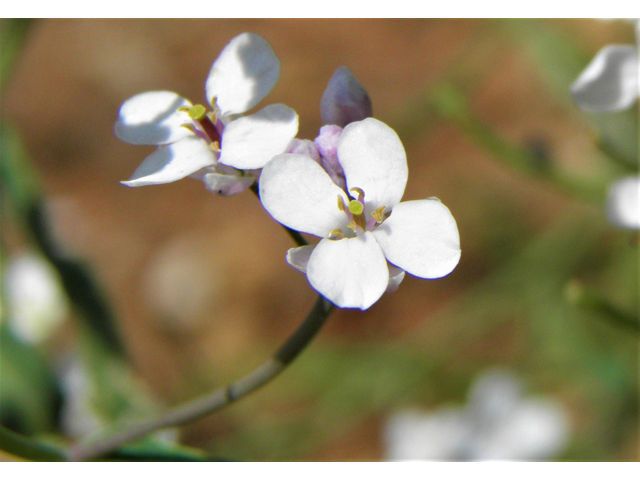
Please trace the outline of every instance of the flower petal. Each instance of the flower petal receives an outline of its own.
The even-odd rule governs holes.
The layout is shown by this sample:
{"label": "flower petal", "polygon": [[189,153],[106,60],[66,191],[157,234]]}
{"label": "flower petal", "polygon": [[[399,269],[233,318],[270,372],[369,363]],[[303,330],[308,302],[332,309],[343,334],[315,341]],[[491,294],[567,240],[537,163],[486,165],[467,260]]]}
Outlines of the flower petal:
{"label": "flower petal", "polygon": [[287,253],[286,258],[287,263],[297,270],[301,272],[306,274],[308,262],[312,252],[315,248],[315,245],[306,245],[301,247],[293,248],[289,249]]}
{"label": "flower petal", "polygon": [[631,45],[610,45],[600,50],[591,62],[574,83],[571,88],[572,95],[580,107],[587,110],[597,112],[610,112],[630,108],[638,99],[639,91],[638,78],[639,72],[638,51],[636,47]]}
{"label": "flower petal", "polygon": [[337,196],[346,199],[344,191],[337,187],[320,165],[307,156],[298,154],[282,154],[273,158],[263,169],[260,179],[260,198],[264,207],[275,220],[295,230],[326,238],[333,229],[346,229],[348,219],[345,213],[339,210]]}
{"label": "flower petal", "polygon": [[366,216],[382,205],[391,208],[400,202],[407,182],[408,170],[404,148],[396,133],[384,123],[372,118],[348,124],[344,129],[338,144],[338,157],[345,174],[348,188],[358,187],[365,192]]}
{"label": "flower petal", "polygon": [[226,46],[213,64],[206,82],[206,95],[209,102],[216,98],[217,105],[221,112],[222,116],[243,113],[252,108],[270,92],[279,78],[280,70],[280,62],[268,42],[260,36],[250,33],[244,33],[232,39]]}
{"label": "flower petal", "polygon": [[228,175],[213,172],[215,173],[204,173],[202,180],[208,190],[224,197],[232,196],[243,192],[251,186],[255,180],[255,178],[251,176]]}
{"label": "flower petal", "polygon": [[321,114],[322,122],[326,125],[337,125],[343,127],[352,122],[359,121],[372,116],[372,106],[370,98],[362,85],[351,72],[348,68],[341,66],[335,72],[331,78],[323,94],[321,101]]}
{"label": "flower petal", "polygon": [[640,177],[627,177],[613,183],[610,188],[607,204],[607,212],[610,222],[619,227],[638,230],[640,227]]}
{"label": "flower petal", "polygon": [[448,209],[436,198],[431,199],[403,202],[395,206],[390,216],[372,232],[377,240],[389,261],[411,274],[423,278],[440,278],[450,273],[458,263],[460,256],[460,244],[459,235],[455,220]]}
{"label": "flower petal", "polygon": [[388,268],[389,272],[389,280],[387,288],[385,293],[392,293],[398,290],[400,284],[403,280],[405,276],[405,271],[391,264],[387,263]]}
{"label": "flower petal", "polygon": [[183,178],[207,166],[215,164],[215,156],[206,143],[195,136],[190,136],[174,143],[158,147],[155,152],[148,156],[136,170],[129,180],[120,183],[132,187],[169,183]]}
{"label": "flower petal", "polygon": [[303,140],[294,138],[285,153],[302,154],[307,156],[311,158],[319,164],[321,164],[321,158],[317,148],[312,140]]}
{"label": "flower petal", "polygon": [[136,145],[161,145],[174,142],[193,134],[188,130],[180,125],[185,124],[191,124],[192,122],[187,113],[178,111],[180,106],[191,106],[191,102],[171,91],[151,91],[136,95],[123,103],[119,111],[118,119],[115,124],[114,129],[115,135],[122,141]]}
{"label": "flower petal", "polygon": [[359,308],[363,310],[367,309],[381,297],[387,288],[389,271],[383,253],[370,231],[360,236],[338,240],[322,239],[312,252],[307,267],[307,276],[310,283],[313,288],[337,306],[344,308]]}
{"label": "flower petal", "polygon": [[226,126],[222,138],[221,154],[219,162],[240,169],[254,169],[261,168],[274,156],[285,152],[298,132],[298,117],[294,110],[281,104],[274,104],[266,107],[252,115],[246,116],[233,121]]}

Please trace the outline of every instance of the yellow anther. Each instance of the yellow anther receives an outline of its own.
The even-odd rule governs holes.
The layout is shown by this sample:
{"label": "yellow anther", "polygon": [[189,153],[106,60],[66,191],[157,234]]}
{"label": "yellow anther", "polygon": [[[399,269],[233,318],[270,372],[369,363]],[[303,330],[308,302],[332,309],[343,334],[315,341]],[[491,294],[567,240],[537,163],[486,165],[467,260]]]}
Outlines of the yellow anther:
{"label": "yellow anther", "polygon": [[346,226],[350,229],[355,233],[357,234],[358,232],[358,228],[362,228],[355,222],[357,221],[353,220]]}
{"label": "yellow anther", "polygon": [[334,229],[329,233],[329,237],[328,238],[332,240],[339,240],[344,238],[344,236],[343,232],[339,229]]}
{"label": "yellow anther", "polygon": [[209,148],[213,151],[216,152],[220,152],[220,147],[218,142],[216,141],[209,144]]}
{"label": "yellow anther", "polygon": [[361,189],[357,187],[354,187],[349,190],[355,192],[358,194],[358,198],[364,198],[364,191]]}
{"label": "yellow anther", "polygon": [[195,134],[195,129],[193,125],[191,124],[181,124],[180,126],[187,129],[193,133]]}
{"label": "yellow anther", "polygon": [[340,195],[338,195],[337,198],[338,209],[343,212],[347,210],[343,197]]}
{"label": "yellow anther", "polygon": [[204,118],[206,114],[206,108],[203,106],[198,104],[193,106],[189,108],[188,113],[191,118],[195,120],[200,120]]}
{"label": "yellow anther", "polygon": [[377,223],[381,223],[384,221],[385,217],[384,211],[386,208],[386,206],[381,206],[373,212],[372,211],[371,215],[375,220]]}
{"label": "yellow anther", "polygon": [[182,112],[188,113],[190,109],[190,107],[186,106],[182,106],[178,108],[177,111]]}
{"label": "yellow anther", "polygon": [[362,214],[364,209],[364,205],[362,203],[357,200],[351,200],[349,203],[349,210],[352,214],[356,215],[360,215]]}

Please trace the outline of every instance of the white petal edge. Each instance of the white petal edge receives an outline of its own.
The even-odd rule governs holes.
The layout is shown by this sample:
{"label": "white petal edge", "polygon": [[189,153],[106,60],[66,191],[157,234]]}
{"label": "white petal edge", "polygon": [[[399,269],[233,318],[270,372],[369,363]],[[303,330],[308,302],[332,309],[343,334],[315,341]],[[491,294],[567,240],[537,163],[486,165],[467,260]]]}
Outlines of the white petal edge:
{"label": "white petal edge", "polygon": [[637,230],[640,229],[640,177],[627,177],[613,183],[610,188],[606,208],[608,217],[610,222],[615,225],[624,228]]}
{"label": "white petal edge", "polygon": [[244,33],[232,39],[226,46],[213,64],[205,85],[207,99],[210,103],[215,97],[222,116],[243,113],[252,108],[270,92],[277,82],[280,72],[280,61],[267,41],[258,35],[250,33]]}
{"label": "white petal edge", "polygon": [[193,134],[181,125],[192,123],[187,113],[178,111],[179,107],[192,105],[189,101],[173,92],[167,91],[151,91],[136,95],[124,102],[120,108],[117,121],[114,126],[115,135],[122,141],[136,145],[161,145],[171,143]]}
{"label": "white petal edge", "polygon": [[372,232],[390,262],[409,273],[422,278],[440,278],[450,273],[458,263],[460,258],[460,243],[458,230],[455,220],[448,209],[436,198],[431,199],[403,202],[395,206],[390,216]]}
{"label": "white petal edge", "polygon": [[385,293],[392,293],[398,290],[399,286],[403,280],[405,276],[405,271],[391,264],[387,263],[388,268],[389,272],[389,280],[387,288]]}
{"label": "white petal edge", "polygon": [[315,248],[315,245],[308,245],[289,249],[286,255],[286,259],[287,263],[295,269],[301,272],[306,274],[308,262],[312,252]]}
{"label": "white petal edge", "polygon": [[304,155],[296,154],[282,154],[273,158],[262,171],[259,183],[261,201],[264,207],[276,221],[295,230],[326,238],[333,229],[341,229],[345,231],[348,220],[346,214],[338,209],[338,198],[339,194],[346,201],[344,191],[337,187],[324,170],[312,159]]}
{"label": "white petal edge", "polygon": [[359,308],[365,311],[383,295],[388,285],[389,275],[387,264],[381,249],[370,232],[366,232],[361,236],[336,240],[325,239],[321,240],[312,253],[307,266],[307,277],[312,287],[322,295],[336,305],[342,308]]}
{"label": "white petal edge", "polygon": [[629,108],[638,100],[639,92],[638,77],[639,73],[638,48],[631,45],[609,45],[600,50],[574,83],[570,89],[576,103],[585,110],[596,112],[612,112]]}
{"label": "white petal edge", "polygon": [[361,121],[351,123],[344,128],[338,144],[338,158],[344,170],[348,188],[357,187],[364,190],[365,196],[366,216],[381,206],[386,206],[390,209],[400,202],[404,192],[408,176],[408,169],[404,147],[395,131],[382,122],[371,117]]}
{"label": "white petal edge", "polygon": [[206,142],[194,136],[190,136],[171,144],[158,147],[155,152],[148,156],[136,170],[128,181],[120,182],[127,186],[134,187],[169,183],[183,178],[207,166],[215,164],[215,157]]}
{"label": "white petal edge", "polygon": [[287,150],[298,131],[298,117],[295,111],[281,104],[274,104],[266,107],[254,114],[234,120],[225,127],[222,139],[220,163],[240,169],[254,169],[261,168],[276,155],[283,153]]}

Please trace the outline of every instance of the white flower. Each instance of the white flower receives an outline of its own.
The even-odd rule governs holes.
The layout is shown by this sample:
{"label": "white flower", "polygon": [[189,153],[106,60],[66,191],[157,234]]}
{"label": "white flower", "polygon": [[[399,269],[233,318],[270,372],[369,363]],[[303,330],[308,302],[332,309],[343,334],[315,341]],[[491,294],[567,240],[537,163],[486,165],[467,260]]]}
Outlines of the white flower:
{"label": "white flower", "polygon": [[42,256],[29,252],[9,257],[4,273],[3,284],[9,313],[7,317],[10,329],[22,340],[31,344],[37,344],[47,339],[63,321],[68,313],[68,303],[60,283],[57,273]]}
{"label": "white flower", "polygon": [[[639,60],[638,47],[634,45],[615,45],[611,44],[601,49],[587,67],[579,76],[570,89],[575,101],[585,110],[596,112],[611,112],[627,109],[637,102],[639,95]],[[640,31],[640,24],[636,21],[636,29]]]}
{"label": "white flower", "polygon": [[463,408],[450,406],[428,413],[409,411],[397,413],[388,420],[383,433],[387,460],[447,460],[451,461],[470,460],[515,460],[528,461],[553,459],[559,455],[568,443],[570,426],[567,414],[559,403],[549,398],[524,398],[522,383],[509,371],[495,369],[481,375],[472,386],[467,406]]}
{"label": "white flower", "polygon": [[610,187],[607,205],[606,209],[610,222],[617,226],[636,230],[640,229],[640,177],[636,176],[630,176],[614,182]]}
{"label": "white flower", "polygon": [[389,288],[393,290],[401,282],[405,271],[422,278],[438,278],[450,274],[460,259],[459,235],[455,221],[448,209],[436,198],[399,203],[403,195],[408,175],[405,151],[396,133],[385,124],[372,118],[347,124],[338,140],[337,156],[344,173],[347,190],[339,187],[317,161],[304,154],[284,154],[274,157],[263,169],[260,181],[260,197],[264,207],[276,220],[292,229],[322,237],[317,245],[290,249],[286,260],[296,268],[306,273],[312,287],[339,307],[367,309]]}
{"label": "white flower", "polygon": [[270,105],[249,116],[234,118],[251,109],[269,93],[279,77],[280,63],[269,44],[260,36],[245,32],[230,41],[213,64],[206,82],[206,98],[214,110],[209,113],[203,105],[195,105],[172,91],[152,91],[136,95],[122,104],[114,129],[116,136],[123,141],[137,145],[158,145],[157,150],[145,159],[128,181],[122,183],[128,186],[152,185],[172,182],[191,175],[202,180],[210,191],[224,195],[232,195],[248,188],[254,180],[251,170],[262,168],[273,156],[285,152],[297,132],[299,119],[293,110],[281,104]]}

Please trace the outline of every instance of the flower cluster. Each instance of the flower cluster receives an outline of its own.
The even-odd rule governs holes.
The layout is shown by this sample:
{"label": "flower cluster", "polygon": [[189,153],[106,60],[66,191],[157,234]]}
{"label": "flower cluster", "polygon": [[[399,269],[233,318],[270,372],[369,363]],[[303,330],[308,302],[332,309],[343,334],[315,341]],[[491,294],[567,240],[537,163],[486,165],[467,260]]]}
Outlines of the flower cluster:
{"label": "flower cluster", "polygon": [[134,96],[122,105],[115,129],[118,138],[133,144],[159,145],[157,150],[144,161],[124,185],[139,186],[171,182],[189,176],[201,179],[209,190],[226,196],[241,193],[259,177],[260,201],[274,219],[293,230],[321,237],[319,244],[290,249],[286,258],[290,265],[306,274],[312,287],[338,307],[367,309],[385,293],[396,290],[406,272],[421,278],[437,278],[450,274],[460,259],[460,243],[456,222],[448,209],[436,198],[401,202],[408,176],[406,155],[400,139],[390,127],[372,117],[371,101],[365,89],[346,67],[339,67],[330,80],[321,100],[321,118],[325,124],[315,141],[297,139],[298,118],[294,111],[283,105],[271,105],[254,114],[234,119],[254,107],[273,87],[279,75],[279,61],[266,41],[257,35],[246,33],[232,39],[214,63],[206,83],[206,94],[213,111],[192,103],[172,92],[149,92]]}
{"label": "flower cluster", "polygon": [[486,460],[516,460],[525,461],[548,460],[556,458],[569,443],[570,423],[567,413],[560,403],[551,398],[539,397],[528,398],[523,395],[524,386],[514,373],[508,370],[495,369],[482,373],[476,380],[470,390],[468,403],[465,407],[449,406],[427,413],[411,410],[399,412],[391,416],[385,426],[383,437],[387,460],[481,461]]}
{"label": "flower cluster", "polygon": [[[640,95],[640,65],[638,45],[605,45],[571,86],[571,92],[577,104],[585,110],[592,112],[615,112],[631,108],[637,102]],[[606,209],[610,222],[619,227],[638,230],[640,226],[640,175],[626,177],[613,183],[610,187]],[[640,22],[634,21],[637,40],[640,43]]]}

